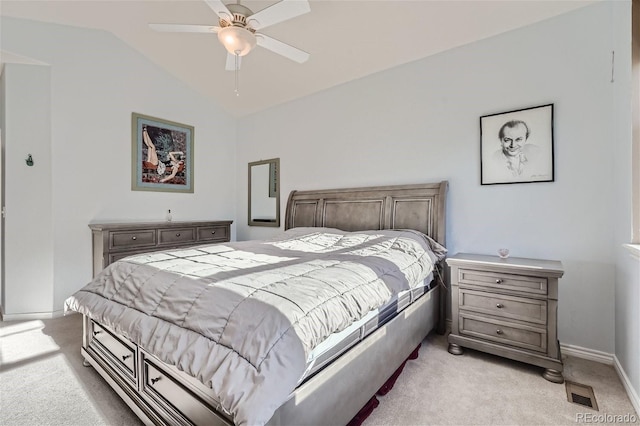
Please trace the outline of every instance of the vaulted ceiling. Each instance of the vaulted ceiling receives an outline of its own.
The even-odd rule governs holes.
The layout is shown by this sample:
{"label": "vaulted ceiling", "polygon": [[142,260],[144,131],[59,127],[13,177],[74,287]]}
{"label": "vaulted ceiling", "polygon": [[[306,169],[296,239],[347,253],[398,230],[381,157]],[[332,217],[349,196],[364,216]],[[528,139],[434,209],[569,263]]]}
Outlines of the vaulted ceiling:
{"label": "vaulted ceiling", "polygon": [[[0,15],[109,31],[153,61],[198,91],[213,98],[234,116],[246,115],[396,66],[568,12],[597,1],[508,0],[504,1],[471,0],[467,1],[397,0],[310,0],[311,12],[263,29],[265,34],[310,53],[310,59],[301,65],[258,46],[243,59],[238,76],[240,95],[236,97],[234,71],[225,71],[226,51],[214,34],[190,33],[159,33],[149,28],[149,23],[218,25],[218,17],[203,0],[101,1],[90,0],[60,1],[1,0]],[[277,2],[272,0],[241,1],[255,13]],[[10,60],[12,52],[4,51],[4,61]]]}

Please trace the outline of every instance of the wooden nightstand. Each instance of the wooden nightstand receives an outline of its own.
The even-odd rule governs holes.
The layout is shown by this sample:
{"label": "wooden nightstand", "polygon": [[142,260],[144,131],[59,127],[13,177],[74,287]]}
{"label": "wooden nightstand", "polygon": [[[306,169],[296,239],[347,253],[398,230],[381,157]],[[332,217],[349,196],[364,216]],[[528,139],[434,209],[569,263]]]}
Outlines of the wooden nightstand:
{"label": "wooden nightstand", "polygon": [[463,346],[527,363],[544,367],[543,377],[551,382],[563,383],[563,367],[557,334],[558,279],[564,274],[561,262],[557,261],[520,258],[502,258],[495,256],[460,253],[446,260],[451,269],[452,329],[448,338],[450,354],[461,355]]}

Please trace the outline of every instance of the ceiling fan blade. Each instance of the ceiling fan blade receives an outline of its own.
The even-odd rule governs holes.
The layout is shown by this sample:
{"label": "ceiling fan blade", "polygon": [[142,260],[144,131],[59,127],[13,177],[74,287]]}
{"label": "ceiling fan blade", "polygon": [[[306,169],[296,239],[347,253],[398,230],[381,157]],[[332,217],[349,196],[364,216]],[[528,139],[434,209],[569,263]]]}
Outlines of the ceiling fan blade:
{"label": "ceiling fan blade", "polygon": [[[235,71],[236,69],[236,55],[229,53],[228,52],[226,61],[225,70],[230,71]],[[237,65],[237,69],[240,70],[242,57],[238,56],[237,59],[238,60]]]}
{"label": "ceiling fan blade", "polygon": [[233,20],[233,15],[221,0],[204,0],[207,4],[220,18],[230,22]]}
{"label": "ceiling fan blade", "polygon": [[272,51],[296,62],[302,63],[308,60],[310,56],[310,54],[299,49],[268,36],[256,33],[257,43],[260,46]]}
{"label": "ceiling fan blade", "polygon": [[256,30],[264,28],[309,12],[310,12],[310,6],[307,0],[281,0],[281,1],[258,12],[248,17],[247,22],[248,26]]}
{"label": "ceiling fan blade", "polygon": [[149,24],[150,28],[156,31],[163,32],[174,32],[197,33],[217,33],[221,28],[217,26],[207,25],[198,25],[176,24]]}

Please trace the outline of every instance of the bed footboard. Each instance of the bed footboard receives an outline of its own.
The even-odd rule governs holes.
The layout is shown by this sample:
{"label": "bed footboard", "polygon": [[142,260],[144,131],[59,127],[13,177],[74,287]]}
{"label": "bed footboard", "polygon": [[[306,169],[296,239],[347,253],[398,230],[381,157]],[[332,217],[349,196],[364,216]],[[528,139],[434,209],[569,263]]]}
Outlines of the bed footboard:
{"label": "bed footboard", "polygon": [[427,334],[437,326],[439,314],[439,288],[435,288],[415,302],[383,327],[376,331],[296,390],[289,399],[275,413],[267,425],[316,425],[321,424],[346,425],[378,390],[424,339]]}

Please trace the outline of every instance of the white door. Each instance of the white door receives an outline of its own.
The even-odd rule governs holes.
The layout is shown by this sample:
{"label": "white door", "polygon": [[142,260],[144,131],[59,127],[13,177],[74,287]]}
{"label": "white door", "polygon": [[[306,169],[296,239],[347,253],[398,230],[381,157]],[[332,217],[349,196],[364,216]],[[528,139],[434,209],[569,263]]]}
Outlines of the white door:
{"label": "white door", "polygon": [[4,262],[4,221],[5,217],[4,194],[4,181],[3,183],[4,166],[3,153],[5,148],[2,141],[2,130],[0,127],[0,309],[4,309],[4,272],[3,268]]}

